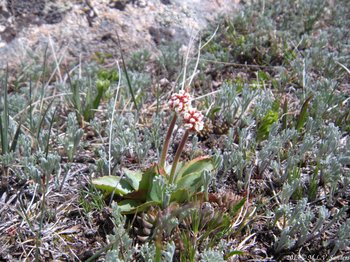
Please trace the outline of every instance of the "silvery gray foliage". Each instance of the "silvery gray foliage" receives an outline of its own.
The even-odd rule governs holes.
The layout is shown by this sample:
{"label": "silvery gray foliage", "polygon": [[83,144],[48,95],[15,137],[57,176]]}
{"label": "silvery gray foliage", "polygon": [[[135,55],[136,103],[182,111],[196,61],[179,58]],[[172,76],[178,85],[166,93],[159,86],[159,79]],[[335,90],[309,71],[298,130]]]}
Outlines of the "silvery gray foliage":
{"label": "silvery gray foliage", "polygon": [[25,107],[28,103],[26,96],[28,94],[24,94],[23,90],[22,88],[22,92],[17,93],[12,93],[8,94],[8,102],[10,106],[9,109],[10,115],[12,115],[16,114],[20,111],[24,109],[24,105]]}
{"label": "silvery gray foliage", "polygon": [[65,135],[61,138],[59,142],[63,145],[66,153],[69,160],[72,161],[75,154],[77,152],[80,141],[84,133],[83,129],[79,128],[79,125],[77,120],[76,119],[76,114],[72,112],[68,114],[67,123],[67,127]]}
{"label": "silvery gray foliage", "polygon": [[[156,249],[155,245],[147,242],[143,245],[142,245],[140,249],[140,253],[142,257],[145,262],[153,262],[156,255]],[[167,262],[172,262],[175,252],[175,244],[174,242],[171,242],[167,243],[165,250],[162,250],[162,261]]]}
{"label": "silvery gray foliage", "polygon": [[106,257],[106,261],[132,261],[134,253],[136,252],[136,248],[133,245],[133,240],[129,236],[128,232],[125,228],[125,224],[126,218],[121,214],[120,209],[114,201],[112,204],[112,213],[114,225],[113,234],[107,236],[108,243],[111,245],[111,249],[107,252]]}
{"label": "silvery gray foliage", "polygon": [[294,208],[292,204],[284,204],[279,207],[275,213],[275,223],[284,216],[285,218],[286,224],[282,231],[280,235],[276,240],[274,246],[274,250],[276,254],[284,250],[288,250],[289,249],[296,244],[297,241],[304,241],[307,237],[311,222],[314,216],[309,207],[307,207],[307,199],[302,199],[294,206]]}
{"label": "silvery gray foliage", "polygon": [[[320,206],[317,211],[313,211],[307,202],[307,198],[305,198],[298,201],[296,205],[290,203],[281,205],[275,212],[274,224],[278,221],[285,221],[285,225],[280,226],[284,226],[279,237],[275,237],[274,250],[275,254],[288,250],[298,248],[315,238],[318,237],[335,224],[337,223],[341,223],[342,218],[348,208],[349,207],[345,206],[332,216],[325,206]],[[344,223],[342,223],[333,239],[327,242],[335,244],[332,252],[336,253],[337,251],[346,248],[350,240],[349,228],[350,224],[349,219]]]}
{"label": "silvery gray foliage", "polygon": [[170,242],[168,243],[167,244],[166,248],[163,252],[162,250],[162,261],[168,262],[172,262],[173,260],[173,259],[175,252],[175,244],[174,242]]}
{"label": "silvery gray foliage", "polygon": [[[148,242],[142,245],[138,250],[133,244],[133,240],[129,237],[129,233],[125,226],[126,217],[122,215],[118,206],[114,201],[112,204],[112,211],[114,226],[113,234],[107,236],[108,242],[111,246],[111,249],[107,252],[106,257],[106,261],[112,262],[117,261],[132,261],[136,254],[140,254],[145,261],[154,261],[156,254],[156,250],[155,243],[150,243]],[[173,257],[175,253],[175,242],[169,242],[162,251],[162,261],[169,262],[173,261]],[[170,222],[168,219],[164,218],[165,222]]]}
{"label": "silvery gray foliage", "polygon": [[46,147],[49,142],[51,135],[51,133],[46,129],[42,130],[39,134],[38,139],[38,145],[41,151],[44,152],[46,148]]}
{"label": "silvery gray foliage", "polygon": [[119,255],[119,251],[117,250],[110,250],[112,251],[108,251],[106,255],[106,259],[105,257],[106,262],[123,262],[126,260],[122,260],[118,257]]}
{"label": "silvery gray foliage", "polygon": [[223,257],[224,253],[221,251],[219,251],[211,249],[207,249],[202,252],[201,257],[202,257],[200,261],[205,262],[210,262],[214,261],[219,262],[223,262],[225,261]]}
{"label": "silvery gray foliage", "polygon": [[[130,79],[131,85],[134,91],[138,104],[143,104],[147,98],[147,93],[149,92],[145,92],[146,88],[146,87],[150,86],[151,82],[151,78],[149,74],[148,73],[133,71],[128,71],[128,74]],[[127,86],[127,83],[122,83],[126,86]],[[121,79],[127,81],[125,80],[127,79],[123,78]]]}
{"label": "silvery gray foliage", "polygon": [[46,156],[41,156],[40,159],[39,165],[44,175],[52,175],[53,173],[58,171],[60,167],[60,156],[56,154],[52,153],[50,153]]}
{"label": "silvery gray foliage", "polygon": [[334,193],[336,193],[339,186],[339,183],[343,183],[346,178],[346,173],[345,166],[348,161],[346,161],[348,153],[346,149],[349,142],[347,138],[345,144],[341,138],[342,136],[340,129],[332,123],[320,126],[319,130],[320,138],[316,144],[314,148],[314,153],[316,156],[316,160],[319,164],[321,168],[321,172],[320,173],[322,181],[323,181],[330,187],[331,191],[328,197],[332,198]]}
{"label": "silvery gray foliage", "polygon": [[295,191],[300,185],[300,179],[294,179],[293,181],[289,182],[285,182],[279,196],[280,200],[282,204],[287,204]]}
{"label": "silvery gray foliage", "polygon": [[[231,248],[237,244],[233,242],[236,240],[232,239],[228,240],[224,239],[221,239],[220,241],[214,249],[212,248],[210,248],[204,249],[202,253],[201,254],[201,260],[199,261],[227,261],[224,259],[224,255],[228,253],[229,253]],[[210,241],[209,238],[208,241]]]}
{"label": "silvery gray foliage", "polygon": [[257,152],[258,165],[260,170],[264,170],[271,165],[275,171],[275,180],[282,182],[287,178],[287,174],[288,166],[294,167],[300,158],[301,157],[297,157],[292,152],[296,150],[289,150],[288,152],[287,167],[282,165],[280,158],[280,153],[281,151],[289,141],[297,139],[298,135],[297,131],[294,129],[287,129],[283,132],[278,132],[279,125],[274,124],[271,129],[268,140],[264,142],[260,151]]}
{"label": "silvery gray foliage", "polygon": [[141,246],[140,251],[140,255],[141,255],[145,262],[153,262],[156,254],[156,249],[155,245],[148,242],[147,242]]}
{"label": "silvery gray foliage", "polygon": [[161,140],[163,136],[162,130],[161,128],[163,121],[166,117],[166,113],[163,111],[157,114],[153,114],[151,122],[152,124],[144,129],[145,136],[153,149],[154,147],[157,154],[157,157],[159,157],[162,145]]}
{"label": "silvery gray foliage", "polygon": [[[119,164],[122,156],[128,156],[137,158],[140,163],[144,163],[145,158],[148,154],[151,147],[151,141],[147,135],[150,133],[140,131],[137,127],[135,123],[135,116],[131,113],[129,113],[124,116],[120,115],[116,116],[113,122],[112,144],[110,145],[112,149],[113,160],[115,164]],[[109,137],[109,127],[107,131]]]}
{"label": "silvery gray foliage", "polygon": [[5,166],[8,166],[14,163],[15,159],[15,156],[13,152],[11,152],[4,154],[0,154],[0,163]]}
{"label": "silvery gray foliage", "polygon": [[159,55],[157,61],[162,70],[168,73],[168,79],[170,78],[171,79],[174,75],[178,76],[183,57],[181,52],[179,52],[180,47],[180,43],[172,42],[167,45],[161,45],[159,48],[161,52],[161,53],[160,57]]}
{"label": "silvery gray foliage", "polygon": [[221,107],[221,110],[223,113],[224,118],[227,118],[232,121],[236,115],[240,107],[240,101],[237,90],[237,86],[225,82],[222,87],[222,91],[217,94],[216,100],[216,104]]}
{"label": "silvery gray foliage", "polygon": [[[96,168],[97,172],[98,172],[102,175],[109,174],[109,162],[107,152],[103,149],[105,148],[100,148],[97,153],[98,155],[99,156],[97,161],[96,162]],[[115,158],[114,160],[113,158],[114,162],[116,162]],[[113,171],[112,173],[114,173]]]}
{"label": "silvery gray foliage", "polygon": [[31,147],[32,139],[28,136],[24,134],[20,134],[18,140],[18,148],[20,148],[21,154],[24,159],[32,157],[32,151]]}
{"label": "silvery gray foliage", "polygon": [[254,116],[259,119],[263,118],[266,114],[271,108],[272,107],[275,100],[275,98],[271,90],[258,90],[256,91],[257,93],[256,98],[254,101]]}
{"label": "silvery gray foliage", "polygon": [[234,129],[231,128],[225,141],[225,146],[224,150],[222,154],[222,163],[224,174],[230,172],[231,170],[236,174],[237,179],[241,180],[243,179],[244,171],[245,167],[251,163],[247,158],[247,154],[250,149],[254,146],[254,141],[250,134],[249,130],[246,127],[238,131],[240,140],[237,146],[234,142]]}
{"label": "silvery gray foliage", "polygon": [[[18,127],[18,123],[15,121],[10,117],[9,117],[8,126],[8,130],[0,130],[3,132],[7,131],[8,136],[8,140],[9,144],[11,144],[13,140],[17,127]],[[2,117],[1,111],[0,109],[0,116]],[[0,141],[1,143],[1,139],[0,137]],[[10,116],[10,114],[8,115]]]}
{"label": "silvery gray foliage", "polygon": [[261,90],[254,90],[250,88],[245,84],[240,92],[238,90],[238,85],[234,83],[228,82],[227,81],[223,83],[221,92],[216,95],[215,106],[220,107],[220,111],[224,119],[230,123],[234,123],[236,116],[238,119],[242,119],[246,120],[246,117],[244,115],[249,106],[255,98],[260,94]]}
{"label": "silvery gray foliage", "polygon": [[38,183],[40,183],[41,172],[37,167],[37,166],[31,163],[27,165],[26,164],[25,171],[30,175],[28,176]]}
{"label": "silvery gray foliage", "polygon": [[330,254],[330,257],[332,257],[339,251],[337,250],[342,250],[350,246],[350,219],[347,219],[345,223],[341,225],[337,233],[337,234],[332,242],[334,243],[334,246]]}
{"label": "silvery gray foliage", "polygon": [[299,145],[298,153],[297,151],[300,161],[306,153],[311,152],[312,152],[316,143],[317,139],[312,133],[307,132],[304,136],[300,146]]}

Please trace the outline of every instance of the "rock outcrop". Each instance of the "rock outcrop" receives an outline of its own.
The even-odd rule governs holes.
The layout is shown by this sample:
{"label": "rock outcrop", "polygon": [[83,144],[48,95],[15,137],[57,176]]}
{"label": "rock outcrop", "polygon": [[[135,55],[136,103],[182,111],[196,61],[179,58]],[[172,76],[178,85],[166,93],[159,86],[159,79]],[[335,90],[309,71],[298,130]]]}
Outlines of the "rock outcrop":
{"label": "rock outcrop", "polygon": [[117,55],[119,51],[112,39],[119,35],[123,52],[129,52],[145,48],[155,52],[157,47],[164,42],[171,42],[188,43],[190,36],[202,29],[219,15],[229,15],[237,9],[238,0],[99,0],[74,0],[70,1],[60,0],[0,0],[0,69],[9,62],[20,61],[28,50],[42,49],[49,43],[54,43],[57,48],[64,51],[67,56],[88,59],[92,54],[99,52]]}

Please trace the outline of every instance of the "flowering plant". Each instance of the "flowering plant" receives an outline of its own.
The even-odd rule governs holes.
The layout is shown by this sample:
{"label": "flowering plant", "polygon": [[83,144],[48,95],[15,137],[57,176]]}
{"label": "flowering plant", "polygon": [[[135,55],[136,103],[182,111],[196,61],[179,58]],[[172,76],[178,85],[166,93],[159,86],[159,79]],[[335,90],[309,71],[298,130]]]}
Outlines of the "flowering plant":
{"label": "flowering plant", "polygon": [[[178,93],[174,93],[171,97],[168,103],[169,107],[174,113],[165,138],[159,162],[144,171],[140,170],[134,171],[124,168],[122,177],[112,176],[104,176],[93,180],[92,183],[98,188],[110,194],[114,193],[123,199],[117,203],[123,213],[132,213],[141,212],[153,205],[157,205],[165,209],[172,202],[185,202],[190,200],[196,193],[203,193],[206,197],[208,187],[211,180],[212,173],[219,163],[208,156],[202,156],[185,163],[180,161],[180,157],[186,143],[190,134],[199,131],[203,129],[203,114],[195,108],[191,107],[191,97],[189,93],[182,90]],[[184,134],[178,147],[171,165],[167,165],[166,162],[170,140],[176,123],[179,118],[185,130]]]}

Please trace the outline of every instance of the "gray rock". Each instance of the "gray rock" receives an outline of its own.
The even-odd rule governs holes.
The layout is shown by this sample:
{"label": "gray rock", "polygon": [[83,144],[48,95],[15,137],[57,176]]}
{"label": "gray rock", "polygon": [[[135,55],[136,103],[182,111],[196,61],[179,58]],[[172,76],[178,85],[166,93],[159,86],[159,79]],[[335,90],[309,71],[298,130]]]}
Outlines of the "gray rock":
{"label": "gray rock", "polygon": [[67,49],[64,55],[74,59],[80,57],[84,59],[89,59],[97,52],[109,54],[118,57],[120,51],[112,39],[116,39],[118,33],[121,41],[122,49],[125,54],[141,49],[147,49],[157,53],[158,46],[166,42],[178,42],[182,44],[187,44],[191,35],[204,28],[219,15],[229,15],[237,9],[239,0],[84,0],[67,1],[63,0],[0,0],[0,68],[2,68],[9,62],[21,61],[28,50],[43,50],[50,41],[56,45],[56,51]]}

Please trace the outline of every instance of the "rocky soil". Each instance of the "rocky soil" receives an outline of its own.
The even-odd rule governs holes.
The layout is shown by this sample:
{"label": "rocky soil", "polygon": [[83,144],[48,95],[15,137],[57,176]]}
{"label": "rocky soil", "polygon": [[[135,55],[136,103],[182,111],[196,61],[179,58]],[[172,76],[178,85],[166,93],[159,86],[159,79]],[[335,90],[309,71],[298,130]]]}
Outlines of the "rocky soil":
{"label": "rocky soil", "polygon": [[237,9],[239,0],[98,0],[75,0],[71,1],[57,0],[0,0],[0,69],[8,63],[21,61],[28,51],[43,50],[48,45],[54,45],[57,51],[61,50],[65,57],[87,59],[97,52],[107,53],[113,55],[118,55],[119,49],[111,39],[119,35],[123,51],[127,53],[141,49],[148,49],[156,53],[158,46],[165,42],[178,42],[182,44],[188,43],[191,35],[195,35],[218,16],[231,14]]}

